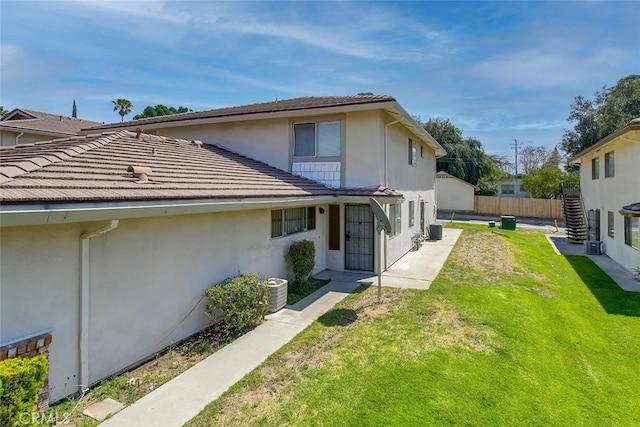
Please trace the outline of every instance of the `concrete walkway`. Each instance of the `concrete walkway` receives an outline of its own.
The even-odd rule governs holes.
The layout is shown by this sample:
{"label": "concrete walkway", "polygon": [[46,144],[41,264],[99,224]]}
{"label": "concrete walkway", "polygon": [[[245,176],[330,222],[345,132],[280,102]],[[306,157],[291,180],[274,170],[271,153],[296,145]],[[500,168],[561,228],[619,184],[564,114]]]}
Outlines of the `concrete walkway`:
{"label": "concrete walkway", "polygon": [[[266,317],[266,321],[253,330],[186,371],[100,424],[104,427],[120,426],[125,427],[157,427],[181,426],[197,414],[210,402],[216,399],[230,387],[258,366],[266,359],[362,284],[377,284],[377,276],[355,272],[339,272],[326,270],[315,277],[333,279],[330,283],[296,304]],[[405,288],[428,289],[442,267],[462,230],[443,229],[443,240],[425,242],[419,251],[409,252],[383,274],[383,285]]]}
{"label": "concrete walkway", "polygon": [[546,237],[558,255],[576,255],[587,256],[616,282],[620,288],[626,291],[640,292],[640,281],[636,280],[633,274],[621,265],[604,254],[598,255],[589,255],[585,253],[585,246],[578,244],[570,244],[565,236],[547,234]]}

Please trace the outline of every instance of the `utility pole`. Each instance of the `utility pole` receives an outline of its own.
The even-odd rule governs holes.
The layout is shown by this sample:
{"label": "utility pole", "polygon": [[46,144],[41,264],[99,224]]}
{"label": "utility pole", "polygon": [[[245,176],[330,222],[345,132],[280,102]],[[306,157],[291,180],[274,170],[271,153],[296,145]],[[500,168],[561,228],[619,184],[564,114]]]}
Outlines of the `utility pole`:
{"label": "utility pole", "polygon": [[512,143],[510,147],[515,149],[515,175],[517,178],[518,172],[518,151],[519,143],[517,139],[514,139],[514,143]]}

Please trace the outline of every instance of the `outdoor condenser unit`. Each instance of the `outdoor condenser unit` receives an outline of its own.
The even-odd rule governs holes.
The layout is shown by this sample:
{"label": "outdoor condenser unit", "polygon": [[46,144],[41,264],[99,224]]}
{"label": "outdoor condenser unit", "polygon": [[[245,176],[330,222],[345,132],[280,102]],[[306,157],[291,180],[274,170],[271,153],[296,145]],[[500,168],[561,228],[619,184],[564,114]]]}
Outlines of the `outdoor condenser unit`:
{"label": "outdoor condenser unit", "polygon": [[591,255],[599,255],[600,253],[600,242],[598,241],[592,240],[588,240],[586,241],[585,242],[585,253]]}

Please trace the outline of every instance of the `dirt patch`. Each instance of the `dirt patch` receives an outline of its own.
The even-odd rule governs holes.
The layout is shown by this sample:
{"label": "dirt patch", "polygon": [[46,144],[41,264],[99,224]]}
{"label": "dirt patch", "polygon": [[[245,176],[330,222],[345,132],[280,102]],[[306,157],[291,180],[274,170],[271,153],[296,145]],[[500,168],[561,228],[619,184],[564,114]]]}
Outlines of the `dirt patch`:
{"label": "dirt patch", "polygon": [[516,260],[514,252],[506,237],[488,232],[464,232],[460,237],[454,254],[456,263],[462,266],[466,266],[505,273],[512,273],[516,271]]}
{"label": "dirt patch", "polygon": [[432,351],[440,348],[463,347],[477,351],[489,351],[492,347],[490,344],[491,338],[494,334],[492,330],[485,326],[478,326],[464,320],[462,316],[445,301],[439,300],[430,307],[431,311],[425,326],[427,338],[424,343],[427,350]]}

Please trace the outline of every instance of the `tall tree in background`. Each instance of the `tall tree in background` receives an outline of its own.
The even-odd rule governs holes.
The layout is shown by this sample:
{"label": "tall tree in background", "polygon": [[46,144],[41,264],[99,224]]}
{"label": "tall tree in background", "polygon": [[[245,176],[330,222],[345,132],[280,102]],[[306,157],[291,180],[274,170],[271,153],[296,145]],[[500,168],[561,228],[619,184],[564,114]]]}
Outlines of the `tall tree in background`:
{"label": "tall tree in background", "polygon": [[447,119],[441,119],[431,119],[423,125],[424,129],[438,141],[448,153],[445,156],[437,160],[436,171],[444,171],[470,183],[476,185],[481,177],[491,172],[492,164],[482,148],[482,143],[475,138],[469,137],[463,138],[462,131],[454,125]]}
{"label": "tall tree in background", "polygon": [[134,120],[144,118],[176,114],[189,112],[194,110],[188,109],[185,107],[181,106],[176,109],[175,107],[168,107],[160,104],[153,106],[148,106],[142,111],[144,112],[133,117]]}
{"label": "tall tree in background", "polygon": [[76,103],[74,98],[73,102],[72,111],[72,116],[73,118],[77,118],[77,108]]}
{"label": "tall tree in background", "polygon": [[0,106],[0,117],[3,117],[9,114],[9,111],[7,110],[2,106]]}
{"label": "tall tree in background", "polygon": [[545,165],[547,160],[549,156],[549,153],[546,148],[547,147],[541,146],[536,147],[532,146],[525,146],[520,152],[520,162],[522,166],[522,170],[524,174],[529,175],[533,174],[537,170],[541,169]]}
{"label": "tall tree in background", "polygon": [[124,119],[124,116],[128,115],[131,111],[133,107],[133,105],[129,100],[120,98],[112,101],[114,105],[113,111],[118,111],[118,113],[121,117],[121,121],[125,120]]}
{"label": "tall tree in background", "polygon": [[560,190],[560,183],[570,188],[574,188],[579,186],[579,179],[578,175],[568,172],[563,171],[556,167],[549,165],[537,170],[531,175],[526,175],[522,177],[522,183],[521,188],[525,191],[529,193],[532,198],[555,198],[559,196]]}
{"label": "tall tree in background", "polygon": [[565,131],[562,139],[561,148],[571,156],[576,154],[594,144],[599,140],[625,125],[634,118],[640,117],[640,75],[630,75],[619,80],[615,86],[611,88],[604,86],[602,90],[595,93],[592,100],[579,96],[575,97],[567,121],[574,123],[573,129]]}

